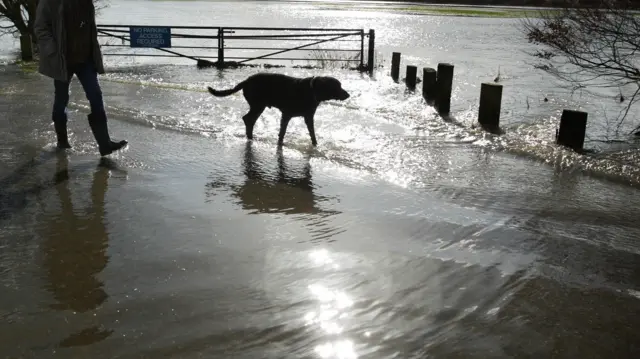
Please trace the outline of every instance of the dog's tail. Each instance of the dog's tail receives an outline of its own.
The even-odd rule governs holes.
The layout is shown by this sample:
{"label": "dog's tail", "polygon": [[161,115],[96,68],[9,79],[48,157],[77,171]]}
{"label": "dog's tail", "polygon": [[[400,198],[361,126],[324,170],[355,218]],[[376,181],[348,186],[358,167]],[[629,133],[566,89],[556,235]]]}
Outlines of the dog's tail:
{"label": "dog's tail", "polygon": [[208,91],[213,95],[217,97],[223,97],[228,96],[235,93],[239,91],[244,87],[246,81],[242,81],[244,82],[241,82],[233,88],[232,89],[222,90],[216,90],[211,87],[208,87]]}

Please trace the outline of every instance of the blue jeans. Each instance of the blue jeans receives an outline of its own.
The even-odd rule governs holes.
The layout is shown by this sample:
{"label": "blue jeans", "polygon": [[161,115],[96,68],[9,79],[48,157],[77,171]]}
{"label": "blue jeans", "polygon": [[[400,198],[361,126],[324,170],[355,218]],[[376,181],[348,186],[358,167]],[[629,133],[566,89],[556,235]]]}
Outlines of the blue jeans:
{"label": "blue jeans", "polygon": [[71,79],[75,73],[83,88],[86,96],[89,102],[92,113],[100,116],[105,114],[102,92],[99,84],[96,70],[93,62],[90,60],[82,64],[71,66],[69,69],[69,80],[65,82],[58,80],[54,80],[55,95],[53,109],[53,122],[66,122],[67,118],[66,112],[69,100],[69,88]]}

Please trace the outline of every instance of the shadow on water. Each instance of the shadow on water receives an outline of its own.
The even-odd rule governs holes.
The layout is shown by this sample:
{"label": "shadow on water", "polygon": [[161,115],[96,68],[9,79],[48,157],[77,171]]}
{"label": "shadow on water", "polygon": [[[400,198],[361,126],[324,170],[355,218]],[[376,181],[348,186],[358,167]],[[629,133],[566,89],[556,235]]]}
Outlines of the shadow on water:
{"label": "shadow on water", "polygon": [[206,193],[209,201],[220,189],[228,191],[238,204],[250,214],[283,214],[290,215],[292,219],[303,221],[308,230],[311,241],[322,241],[331,242],[333,237],[347,230],[332,220],[340,211],[321,208],[320,204],[327,204],[336,198],[317,195],[317,186],[313,181],[310,161],[312,154],[306,153],[303,160],[296,161],[303,163],[302,168],[292,165],[296,160],[292,159],[285,159],[282,148],[278,149],[276,153],[276,161],[258,156],[252,142],[247,142],[244,152],[243,161],[243,180],[240,184],[232,183],[226,179],[217,179],[207,184]]}
{"label": "shadow on water", "polygon": [[56,152],[43,152],[40,156],[32,158],[30,161],[26,162],[16,169],[9,175],[0,180],[0,221],[9,220],[14,213],[18,212],[27,206],[29,196],[36,195],[42,191],[56,184],[55,182],[37,183],[30,187],[25,189],[14,190],[12,189],[15,185],[23,183],[29,178],[29,174],[38,166],[55,158]]}
{"label": "shadow on water", "polygon": [[[29,205],[29,201],[31,197],[37,197],[40,193],[57,185],[61,180],[58,175],[54,176],[53,180],[39,178],[38,169],[42,166],[48,165],[50,161],[56,159],[60,160],[60,156],[65,156],[64,152],[55,151],[42,151],[18,167],[10,174],[0,180],[0,221],[11,220],[13,215],[18,213]],[[116,169],[116,165],[113,161],[106,158],[101,158],[98,166]],[[82,168],[76,168],[82,171],[86,170],[85,165],[81,165]]]}
{"label": "shadow on water", "polygon": [[[106,252],[108,245],[108,234],[104,223],[105,213],[104,205],[110,169],[115,169],[115,163],[103,158],[94,172],[90,195],[92,207],[83,214],[73,207],[71,191],[69,187],[69,166],[67,154],[58,154],[57,159],[57,166],[54,178],[55,187],[60,204],[60,211],[50,216],[44,223],[42,235],[45,239],[42,247],[44,254],[44,265],[48,282],[46,288],[53,296],[56,302],[49,307],[55,310],[82,313],[97,309],[109,296],[104,290],[104,284],[96,277],[106,266],[109,260]],[[112,334],[113,330],[107,330],[92,326],[71,335],[59,343],[60,347],[71,347],[89,345],[103,340]]]}
{"label": "shadow on water", "polygon": [[303,169],[294,169],[288,165],[281,148],[277,149],[277,169],[273,171],[269,170],[274,167],[269,163],[260,161],[251,142],[247,142],[244,153],[243,164],[244,181],[240,185],[226,183],[222,181],[214,181],[208,184],[208,195],[215,195],[210,190],[225,187],[231,189],[231,195],[238,200],[243,209],[250,211],[250,214],[268,213],[301,214],[336,214],[336,211],[329,211],[319,208],[318,204],[328,199],[315,193],[316,188],[312,180],[310,154],[305,155]]}

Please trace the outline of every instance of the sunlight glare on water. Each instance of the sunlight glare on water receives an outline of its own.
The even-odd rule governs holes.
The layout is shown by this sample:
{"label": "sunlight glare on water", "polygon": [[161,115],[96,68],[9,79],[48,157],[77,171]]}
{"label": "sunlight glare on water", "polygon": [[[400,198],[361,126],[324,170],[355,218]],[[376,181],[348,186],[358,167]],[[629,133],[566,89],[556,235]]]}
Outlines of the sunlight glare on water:
{"label": "sunlight glare on water", "polygon": [[[316,346],[315,351],[321,358],[344,359],[354,359],[358,357],[355,351],[353,342],[349,339],[339,337],[344,331],[344,326],[342,322],[349,316],[349,309],[353,304],[352,299],[345,293],[339,290],[333,290],[321,284],[315,283],[308,286],[309,293],[317,300],[318,305],[316,310],[308,312],[305,316],[305,320],[308,325],[316,326],[332,339]],[[333,269],[338,269],[339,265],[332,260],[329,253],[326,249],[313,250],[309,255],[310,259],[316,264],[326,266]]]}

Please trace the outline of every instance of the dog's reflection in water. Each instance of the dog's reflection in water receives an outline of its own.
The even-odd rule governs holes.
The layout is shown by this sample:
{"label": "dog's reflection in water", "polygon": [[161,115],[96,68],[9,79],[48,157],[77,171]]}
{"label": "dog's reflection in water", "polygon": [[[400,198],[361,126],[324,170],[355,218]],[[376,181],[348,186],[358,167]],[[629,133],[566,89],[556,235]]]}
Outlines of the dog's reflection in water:
{"label": "dog's reflection in water", "polygon": [[[108,258],[106,252],[108,244],[108,236],[104,221],[104,201],[110,169],[115,165],[107,159],[102,159],[99,166],[95,170],[89,195],[92,203],[91,209],[84,211],[74,210],[69,185],[69,176],[68,159],[66,154],[58,154],[57,170],[54,178],[56,191],[60,202],[60,210],[51,216],[43,230],[44,242],[42,248],[44,252],[44,265],[47,276],[46,289],[52,294],[55,301],[50,307],[55,310],[67,311],[71,313],[83,313],[97,309],[108,297],[103,284],[96,276],[107,266]],[[112,330],[104,330],[96,325],[73,334],[62,341],[59,346],[66,347],[88,345],[102,340],[112,334]]]}
{"label": "dog's reflection in water", "polygon": [[247,142],[243,160],[243,169],[245,177],[244,183],[238,186],[234,186],[232,195],[238,199],[245,210],[262,213],[284,213],[289,214],[318,213],[323,211],[317,207],[317,202],[323,200],[314,193],[314,186],[312,181],[310,159],[308,155],[304,160],[304,165],[300,168],[289,167],[287,162],[294,162],[290,160],[286,160],[281,147],[277,149],[277,169],[270,171],[266,169],[273,166],[265,160],[264,166],[261,166],[251,142]]}
{"label": "dog's reflection in water", "polygon": [[[244,179],[241,184],[230,183],[223,179],[215,180],[207,185],[207,197],[213,197],[220,188],[230,190],[232,197],[236,198],[241,206],[252,214],[263,213],[308,214],[333,214],[337,212],[324,210],[318,207],[319,203],[327,199],[315,193],[316,188],[312,181],[310,155],[306,156],[303,160],[285,159],[281,148],[278,148],[275,161],[269,156],[259,156],[250,141],[246,143],[243,159],[243,169]],[[304,162],[301,167],[298,162]]]}

